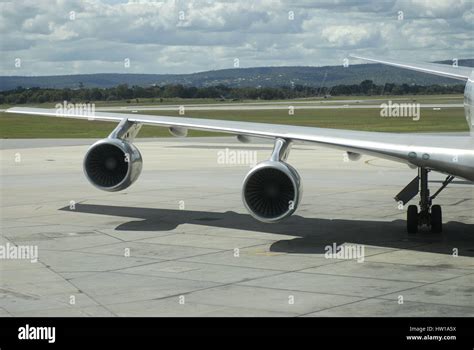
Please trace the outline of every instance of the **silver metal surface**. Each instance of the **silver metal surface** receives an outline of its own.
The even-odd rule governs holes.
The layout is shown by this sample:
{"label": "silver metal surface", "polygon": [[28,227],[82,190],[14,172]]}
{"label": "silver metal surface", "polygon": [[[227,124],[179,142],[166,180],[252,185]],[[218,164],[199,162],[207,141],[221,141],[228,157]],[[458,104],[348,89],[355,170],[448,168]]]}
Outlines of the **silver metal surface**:
{"label": "silver metal surface", "polygon": [[114,129],[108,137],[110,139],[120,139],[129,142],[133,142],[138,133],[142,127],[141,123],[132,122],[125,118],[121,120],[117,127]]}
{"label": "silver metal surface", "polygon": [[[300,177],[297,171],[290,165],[282,161],[276,160],[268,160],[258,164],[248,173],[244,179],[242,187],[242,200],[248,212],[257,220],[268,223],[274,223],[292,215],[297,209],[301,200],[303,191]],[[269,168],[277,170],[283,173],[292,183],[294,192],[294,196],[288,204],[286,211],[279,215],[274,217],[265,217],[253,210],[247,201],[245,193],[249,180],[259,172]]]}
{"label": "silver metal surface", "polygon": [[[178,117],[154,116],[135,114],[131,115],[116,113],[96,113],[93,119],[103,121],[120,121],[127,117],[129,121],[158,126],[169,127],[182,127],[187,129],[213,131],[241,135],[271,138],[282,138],[298,142],[312,142],[329,147],[357,153],[369,155],[413,165],[426,167],[444,173],[474,181],[474,138],[469,136],[451,137],[445,137],[434,135],[415,135],[342,130],[271,124]],[[51,110],[36,108],[24,108],[16,107],[8,110],[8,112],[36,115],[55,116],[68,118],[91,119],[91,116],[73,115],[58,115],[55,110]],[[423,154],[429,154],[429,160],[423,159]]]}
{"label": "silver metal surface", "polygon": [[[84,173],[89,182],[97,188],[101,190],[112,192],[120,191],[125,189],[132,185],[137,179],[141,173],[143,161],[140,153],[137,147],[131,143],[117,138],[105,138],[107,139],[100,140],[93,144],[88,150],[84,158],[83,165]],[[87,160],[91,152],[97,147],[100,147],[104,145],[111,145],[117,147],[122,151],[128,165],[127,172],[120,182],[112,186],[101,186],[92,179],[88,172]]]}
{"label": "silver metal surface", "polygon": [[402,68],[413,70],[426,73],[450,78],[467,81],[470,76],[472,72],[472,68],[468,67],[446,65],[444,64],[428,63],[410,62],[406,61],[372,57],[368,57],[356,55],[350,55],[351,57],[373,62],[380,63],[397,67]]}

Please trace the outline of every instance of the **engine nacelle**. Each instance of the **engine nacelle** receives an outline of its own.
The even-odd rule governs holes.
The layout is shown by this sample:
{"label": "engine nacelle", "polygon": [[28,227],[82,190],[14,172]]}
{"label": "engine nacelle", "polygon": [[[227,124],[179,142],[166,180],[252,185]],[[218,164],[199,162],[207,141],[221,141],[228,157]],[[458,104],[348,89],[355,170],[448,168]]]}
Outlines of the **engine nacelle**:
{"label": "engine nacelle", "polygon": [[245,206],[251,215],[259,221],[268,222],[276,222],[293,214],[296,210],[299,204],[302,194],[302,187],[300,177],[296,170],[287,163],[280,161],[273,161],[269,160],[258,164],[246,176],[243,183],[242,198]]}
{"label": "engine nacelle", "polygon": [[142,157],[137,147],[131,143],[118,138],[109,138],[98,141],[90,147],[85,156],[83,166],[86,177],[94,186],[102,190],[109,191],[119,191],[128,188],[139,177],[142,167]]}

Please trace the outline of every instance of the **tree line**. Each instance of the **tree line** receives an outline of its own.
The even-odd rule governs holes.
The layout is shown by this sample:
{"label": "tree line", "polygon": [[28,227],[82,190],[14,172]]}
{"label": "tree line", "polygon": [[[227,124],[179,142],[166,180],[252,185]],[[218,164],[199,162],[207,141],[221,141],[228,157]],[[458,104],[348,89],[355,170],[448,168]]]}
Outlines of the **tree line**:
{"label": "tree line", "polygon": [[261,99],[266,100],[287,99],[317,97],[363,95],[396,95],[437,94],[448,94],[463,93],[464,85],[416,85],[388,83],[384,85],[375,85],[372,80],[364,80],[360,84],[344,85],[338,85],[331,87],[318,87],[298,85],[275,87],[230,87],[223,85],[204,87],[185,86],[180,84],[173,84],[161,86],[151,86],[147,87],[137,86],[130,87],[126,84],[122,84],[115,87],[105,88],[84,88],[81,83],[78,89],[64,88],[60,89],[48,88],[29,88],[17,87],[16,89],[0,92],[0,104],[17,104],[55,102],[67,101],[72,102],[111,101],[124,100],[129,103],[138,102],[142,98],[149,98],[161,101],[166,98],[203,98],[225,100]]}

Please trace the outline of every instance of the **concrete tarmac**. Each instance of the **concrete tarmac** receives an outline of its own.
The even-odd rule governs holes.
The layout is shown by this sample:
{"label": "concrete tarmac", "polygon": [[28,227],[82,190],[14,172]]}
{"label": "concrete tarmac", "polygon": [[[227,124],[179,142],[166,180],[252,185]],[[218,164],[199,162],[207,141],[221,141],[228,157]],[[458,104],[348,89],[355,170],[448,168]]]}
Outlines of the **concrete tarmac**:
{"label": "concrete tarmac", "polygon": [[[405,165],[364,156],[358,162],[345,161],[342,152],[307,144],[294,146],[288,160],[301,174],[304,190],[301,206],[293,217],[276,224],[260,224],[247,213],[241,201],[241,182],[251,166],[245,162],[237,164],[225,155],[247,154],[262,162],[270,156],[271,144],[239,144],[231,137],[136,140],[144,160],[143,171],[137,182],[123,192],[111,193],[99,191],[86,181],[81,163],[91,140],[62,141],[12,140],[1,151],[1,191],[0,284],[0,316],[384,316],[474,316],[474,185],[458,180],[448,186],[434,202],[443,206],[444,230],[441,235],[424,231],[412,236],[405,232],[405,209],[399,209],[393,198],[417,173]],[[331,256],[325,253],[333,246],[358,249],[358,256]],[[445,176],[430,173],[432,191],[437,189]],[[14,251],[33,252],[36,246],[38,261],[33,263],[34,254],[14,257]]]}

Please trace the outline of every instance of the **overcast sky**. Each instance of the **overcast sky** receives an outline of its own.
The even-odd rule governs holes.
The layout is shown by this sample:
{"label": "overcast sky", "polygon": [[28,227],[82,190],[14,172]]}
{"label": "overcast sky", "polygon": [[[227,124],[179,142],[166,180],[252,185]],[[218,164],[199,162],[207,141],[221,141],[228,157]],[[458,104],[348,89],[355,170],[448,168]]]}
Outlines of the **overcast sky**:
{"label": "overcast sky", "polygon": [[169,1],[139,0],[18,0],[7,2],[0,0],[1,56],[1,75],[47,75],[112,72],[123,73],[186,73],[227,68],[240,67],[305,65],[316,66],[341,64],[348,53],[371,54],[379,56],[427,61],[455,58],[474,58],[474,0],[349,0],[281,1],[271,0],[253,1],[241,0],[237,1],[173,0]]}

